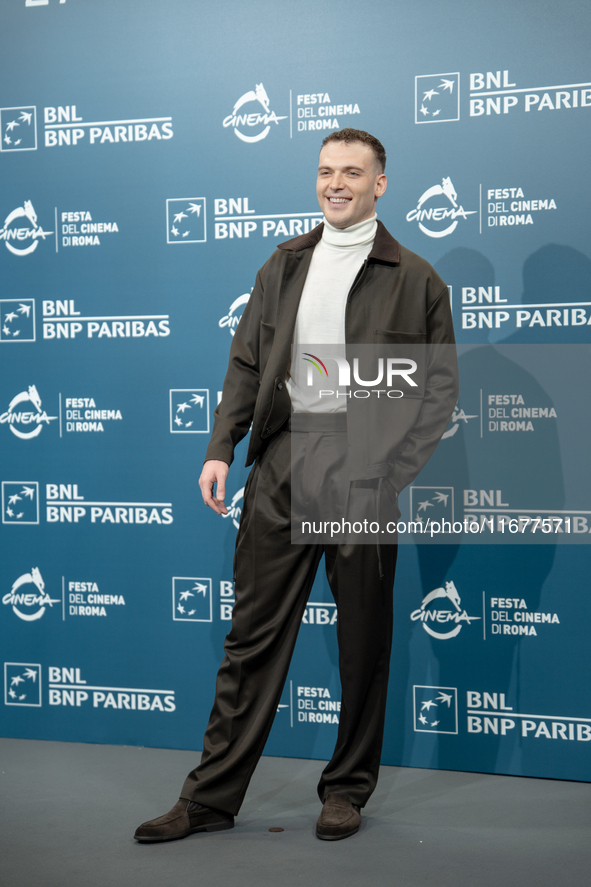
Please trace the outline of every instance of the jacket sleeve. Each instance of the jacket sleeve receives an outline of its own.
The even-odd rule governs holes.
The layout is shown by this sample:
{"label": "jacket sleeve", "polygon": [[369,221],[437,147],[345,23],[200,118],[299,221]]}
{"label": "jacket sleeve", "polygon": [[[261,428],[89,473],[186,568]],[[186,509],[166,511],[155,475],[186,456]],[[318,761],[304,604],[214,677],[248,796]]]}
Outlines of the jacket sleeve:
{"label": "jacket sleeve", "polygon": [[407,433],[394,461],[395,467],[391,481],[398,493],[415,479],[434,452],[444,433],[458,398],[458,372],[453,323],[448,290],[446,286],[429,309],[427,317],[427,342],[425,358],[428,362],[426,378],[425,394],[417,421]]}
{"label": "jacket sleeve", "polygon": [[211,439],[206,452],[205,460],[221,460],[230,465],[234,457],[234,448],[247,434],[251,425],[260,382],[259,346],[263,296],[263,268],[258,272],[254,288],[235,332],[231,347],[228,367],[223,385],[222,398],[214,412],[214,425]]}

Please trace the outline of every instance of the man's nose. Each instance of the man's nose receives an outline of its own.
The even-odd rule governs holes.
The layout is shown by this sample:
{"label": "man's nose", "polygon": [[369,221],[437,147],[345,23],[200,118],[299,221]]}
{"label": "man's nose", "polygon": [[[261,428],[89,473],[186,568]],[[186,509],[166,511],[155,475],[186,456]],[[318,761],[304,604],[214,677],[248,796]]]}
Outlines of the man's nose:
{"label": "man's nose", "polygon": [[330,182],[330,188],[333,190],[341,190],[344,186],[344,182],[342,176],[340,172],[334,172]]}

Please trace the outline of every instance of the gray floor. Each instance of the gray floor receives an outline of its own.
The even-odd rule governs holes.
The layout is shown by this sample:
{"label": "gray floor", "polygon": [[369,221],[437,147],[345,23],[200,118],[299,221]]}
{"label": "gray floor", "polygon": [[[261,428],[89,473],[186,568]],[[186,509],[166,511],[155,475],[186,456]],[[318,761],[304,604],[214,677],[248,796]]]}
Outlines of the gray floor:
{"label": "gray floor", "polygon": [[[0,831],[0,887],[167,887],[198,884],[207,887],[263,887],[375,885],[481,887],[551,887],[589,885],[591,878],[591,784],[384,767],[377,790],[365,812],[361,831],[354,837],[335,843],[317,841],[313,827],[320,807],[314,790],[321,762],[263,757],[234,830],[215,834],[198,834],[179,841],[157,845],[137,845],[131,837],[138,823],[166,812],[176,800],[179,785],[196,760],[196,753],[154,749],[0,739],[2,824]],[[284,827],[283,833],[269,833],[271,825]]]}

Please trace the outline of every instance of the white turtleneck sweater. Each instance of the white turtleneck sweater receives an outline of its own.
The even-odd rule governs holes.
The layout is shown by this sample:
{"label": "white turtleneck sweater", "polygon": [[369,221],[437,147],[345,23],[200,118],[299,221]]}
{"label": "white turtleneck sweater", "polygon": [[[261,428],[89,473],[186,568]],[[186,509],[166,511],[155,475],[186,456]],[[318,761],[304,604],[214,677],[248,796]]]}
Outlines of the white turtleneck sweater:
{"label": "white turtleneck sweater", "polygon": [[[377,229],[377,215],[344,229],[335,228],[324,219],[324,227],[322,237],[314,250],[301,298],[295,326],[292,366],[287,383],[294,412],[346,412],[346,397],[338,398],[319,397],[317,391],[308,387],[300,353],[304,351],[316,354],[322,358],[336,355],[345,356],[345,312],[348,294],[360,268],[371,250]],[[325,380],[323,384],[327,388],[335,383]],[[332,378],[329,364],[335,368],[334,361],[326,365]]]}

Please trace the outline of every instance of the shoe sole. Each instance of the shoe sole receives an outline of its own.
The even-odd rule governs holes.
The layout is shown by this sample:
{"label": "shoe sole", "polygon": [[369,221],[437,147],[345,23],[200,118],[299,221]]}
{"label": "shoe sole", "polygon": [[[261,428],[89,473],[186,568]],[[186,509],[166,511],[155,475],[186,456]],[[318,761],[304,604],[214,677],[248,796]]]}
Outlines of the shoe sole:
{"label": "shoe sole", "polygon": [[215,832],[230,829],[234,827],[234,822],[222,822],[218,823],[214,823],[199,827],[194,828],[180,834],[160,837],[140,836],[133,836],[138,843],[159,843],[181,839],[195,833],[204,832]]}
{"label": "shoe sole", "polygon": [[333,835],[325,835],[316,830],[316,837],[321,840],[330,841],[335,841],[344,839],[349,837],[355,834],[359,831],[360,826],[358,826],[354,829],[349,831],[343,834]]}

